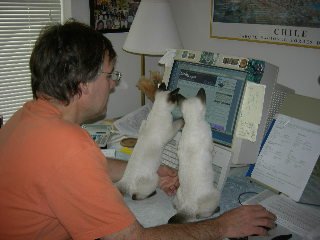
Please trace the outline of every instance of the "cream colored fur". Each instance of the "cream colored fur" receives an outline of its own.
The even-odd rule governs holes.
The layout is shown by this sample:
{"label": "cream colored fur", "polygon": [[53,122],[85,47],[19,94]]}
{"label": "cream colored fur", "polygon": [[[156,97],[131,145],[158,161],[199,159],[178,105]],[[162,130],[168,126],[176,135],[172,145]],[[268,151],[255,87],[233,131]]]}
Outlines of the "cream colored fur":
{"label": "cream colored fur", "polygon": [[180,186],[174,199],[174,204],[177,210],[177,215],[170,219],[169,222],[176,223],[186,222],[211,216],[219,205],[220,197],[220,192],[213,186],[214,174],[212,166],[213,157],[213,145],[211,131],[209,124],[205,119],[206,108],[205,103],[205,94],[204,90],[199,90],[197,96],[182,101],[181,105],[181,109],[185,123],[182,133],[178,148],[179,168],[178,176],[179,175]]}
{"label": "cream colored fur", "polygon": [[124,175],[120,181],[116,183],[116,185],[122,193],[129,194],[134,200],[139,200],[149,197],[155,190],[158,183],[158,178],[157,171],[161,163],[162,157],[162,152],[164,147],[176,134],[183,125],[183,120],[181,119],[174,122],[171,113],[175,106],[177,100],[173,93],[168,91],[162,91],[158,90],[155,97],[155,101],[151,110],[147,118],[140,127],[138,139],[125,171]]}

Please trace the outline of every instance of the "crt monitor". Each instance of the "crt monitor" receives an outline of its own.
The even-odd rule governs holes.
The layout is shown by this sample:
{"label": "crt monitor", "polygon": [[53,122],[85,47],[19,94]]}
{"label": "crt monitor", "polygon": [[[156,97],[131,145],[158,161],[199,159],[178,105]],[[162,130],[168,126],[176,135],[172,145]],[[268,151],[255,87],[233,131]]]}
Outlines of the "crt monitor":
{"label": "crt monitor", "polygon": [[[270,118],[273,96],[276,90],[276,84],[278,71],[278,67],[264,61],[243,57],[228,56],[218,53],[203,51],[183,50],[176,50],[176,51],[169,79],[163,79],[168,82],[168,87],[171,91],[176,88],[180,88],[180,93],[186,97],[194,96],[201,87],[205,89],[207,100],[207,109],[206,118],[211,127],[213,141],[217,147],[231,152],[232,159],[231,160],[233,165],[240,165],[254,163],[258,155],[263,136],[268,123],[267,119]],[[178,118],[181,114],[178,109],[173,112],[174,117]],[[251,117],[247,116],[249,111],[254,112],[252,119],[257,118],[252,124]],[[244,123],[243,119],[250,121]]]}

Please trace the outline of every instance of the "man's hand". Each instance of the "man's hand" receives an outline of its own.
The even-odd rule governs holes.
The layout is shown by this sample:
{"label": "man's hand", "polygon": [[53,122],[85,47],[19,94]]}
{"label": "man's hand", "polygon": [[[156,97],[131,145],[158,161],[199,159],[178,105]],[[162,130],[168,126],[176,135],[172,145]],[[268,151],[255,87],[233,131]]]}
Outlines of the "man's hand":
{"label": "man's hand", "polygon": [[223,214],[217,218],[217,220],[220,226],[220,230],[223,236],[231,238],[236,238],[253,235],[265,236],[268,235],[268,229],[274,229],[275,225],[276,216],[270,212],[266,210],[263,206],[259,205],[246,205],[231,210]]}
{"label": "man's hand", "polygon": [[161,165],[158,170],[157,172],[159,176],[159,182],[158,184],[161,189],[168,195],[171,196],[175,194],[180,184],[179,183],[177,172],[175,169],[162,165]]}

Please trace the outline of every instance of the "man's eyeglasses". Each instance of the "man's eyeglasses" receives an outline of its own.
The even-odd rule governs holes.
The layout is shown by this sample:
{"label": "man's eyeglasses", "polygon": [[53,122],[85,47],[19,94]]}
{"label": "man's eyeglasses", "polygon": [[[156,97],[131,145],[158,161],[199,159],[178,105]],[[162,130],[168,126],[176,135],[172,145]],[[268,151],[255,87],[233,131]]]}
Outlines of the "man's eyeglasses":
{"label": "man's eyeglasses", "polygon": [[119,82],[122,76],[122,74],[120,72],[116,71],[115,71],[111,73],[101,71],[100,73],[102,73],[106,74],[106,78],[109,80],[110,79],[116,82],[117,83]]}

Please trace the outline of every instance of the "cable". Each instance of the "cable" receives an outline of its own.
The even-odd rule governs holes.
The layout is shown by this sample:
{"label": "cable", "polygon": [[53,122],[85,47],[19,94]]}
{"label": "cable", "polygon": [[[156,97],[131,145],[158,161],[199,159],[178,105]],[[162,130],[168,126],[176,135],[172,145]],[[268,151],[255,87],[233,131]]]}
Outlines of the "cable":
{"label": "cable", "polygon": [[245,192],[244,192],[240,194],[239,193],[238,200],[239,204],[242,205],[243,205],[241,199],[242,196],[246,194],[259,194],[257,192],[249,191]]}

